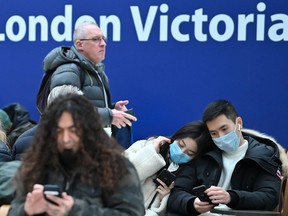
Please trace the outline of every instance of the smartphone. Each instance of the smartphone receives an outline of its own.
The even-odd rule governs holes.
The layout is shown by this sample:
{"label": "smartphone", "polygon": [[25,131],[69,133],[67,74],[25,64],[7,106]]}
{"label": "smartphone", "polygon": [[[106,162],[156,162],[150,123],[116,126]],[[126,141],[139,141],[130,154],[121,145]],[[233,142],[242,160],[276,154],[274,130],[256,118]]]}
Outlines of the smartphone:
{"label": "smartphone", "polygon": [[198,197],[201,201],[206,202],[212,203],[208,195],[204,192],[207,188],[205,185],[199,185],[201,186],[194,187],[192,190],[192,194],[193,194]]}
{"label": "smartphone", "polygon": [[159,174],[155,180],[154,178],[153,181],[156,184],[157,188],[160,184],[157,180],[158,177],[161,181],[162,181],[169,187],[172,182],[176,179],[176,175],[170,172],[166,169],[163,169]]}
{"label": "smartphone", "polygon": [[62,197],[62,192],[59,186],[57,185],[44,185],[44,191],[43,191],[45,199],[53,204],[57,205],[56,203],[47,198],[47,195],[52,195],[60,197]]}
{"label": "smartphone", "polygon": [[124,112],[133,116],[136,117],[135,114],[134,110],[133,109],[132,107],[131,109],[129,109],[125,111]]}

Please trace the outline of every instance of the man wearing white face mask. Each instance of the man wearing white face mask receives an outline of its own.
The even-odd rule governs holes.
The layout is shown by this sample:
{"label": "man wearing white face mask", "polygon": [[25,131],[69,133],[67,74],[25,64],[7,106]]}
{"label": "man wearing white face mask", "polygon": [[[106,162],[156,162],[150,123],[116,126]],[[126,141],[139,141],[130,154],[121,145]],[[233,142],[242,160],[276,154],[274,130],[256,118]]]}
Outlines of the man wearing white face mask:
{"label": "man wearing white face mask", "polygon": [[[276,143],[266,137],[257,136],[247,133],[242,133],[243,122],[236,110],[230,102],[225,100],[218,100],[209,104],[204,111],[202,118],[207,127],[214,142],[215,146],[211,151],[205,154],[197,160],[194,166],[184,168],[176,180],[174,188],[168,200],[168,215],[218,215],[210,212],[215,206],[243,210],[274,210],[279,201],[280,187],[281,181],[278,174],[281,167],[281,163],[279,159],[279,152]],[[205,202],[200,200],[197,196],[192,193],[192,188],[201,185],[205,185],[207,189],[204,191],[208,196],[211,202]]]}

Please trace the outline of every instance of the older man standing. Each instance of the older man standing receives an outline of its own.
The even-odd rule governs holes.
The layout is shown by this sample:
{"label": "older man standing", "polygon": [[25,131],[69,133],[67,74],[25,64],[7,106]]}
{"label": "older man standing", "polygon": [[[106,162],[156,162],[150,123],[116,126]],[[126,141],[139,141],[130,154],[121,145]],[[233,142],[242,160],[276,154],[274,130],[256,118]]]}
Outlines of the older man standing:
{"label": "older man standing", "polygon": [[106,39],[98,25],[92,22],[84,22],[77,26],[74,32],[74,45],[71,47],[59,47],[52,50],[44,59],[43,66],[45,71],[51,70],[52,71],[56,70],[52,75],[50,90],[58,86],[65,85],[70,85],[75,86],[82,90],[85,97],[93,103],[101,117],[105,129],[111,133],[111,124],[118,128],[121,128],[132,125],[132,121],[138,120],[133,116],[124,112],[127,110],[126,105],[130,102],[127,100],[119,101],[112,105],[109,83],[104,70],[104,66],[101,62],[105,59],[106,45]]}

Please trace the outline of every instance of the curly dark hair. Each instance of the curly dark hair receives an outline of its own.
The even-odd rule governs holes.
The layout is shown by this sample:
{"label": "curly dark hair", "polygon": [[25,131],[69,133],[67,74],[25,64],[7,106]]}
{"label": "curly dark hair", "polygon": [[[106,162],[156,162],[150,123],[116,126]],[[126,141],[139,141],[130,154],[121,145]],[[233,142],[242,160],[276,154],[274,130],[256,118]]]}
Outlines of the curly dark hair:
{"label": "curly dark hair", "polygon": [[[80,181],[93,186],[100,185],[103,189],[112,190],[123,176],[128,172],[125,163],[125,159],[122,153],[123,149],[114,139],[109,137],[105,132],[101,124],[100,116],[93,105],[84,96],[72,94],[68,94],[57,97],[49,106],[44,113],[41,119],[31,145],[24,156],[22,165],[19,170],[17,177],[25,193],[32,190],[34,183],[44,184],[47,179],[45,170],[59,170],[59,161],[57,145],[57,124],[63,112],[67,112],[71,114],[73,119],[74,124],[77,129],[77,133],[80,138],[80,148],[77,153],[76,165],[75,169],[80,175]],[[21,187],[19,184],[19,190]]]}

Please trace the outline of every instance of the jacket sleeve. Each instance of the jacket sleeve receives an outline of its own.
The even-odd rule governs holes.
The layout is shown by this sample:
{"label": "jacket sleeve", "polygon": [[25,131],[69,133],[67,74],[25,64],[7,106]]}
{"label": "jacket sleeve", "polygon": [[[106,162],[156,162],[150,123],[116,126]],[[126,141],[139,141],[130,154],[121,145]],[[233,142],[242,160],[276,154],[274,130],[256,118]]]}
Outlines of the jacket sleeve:
{"label": "jacket sleeve", "polygon": [[0,141],[0,162],[7,162],[12,160],[11,157],[10,151],[9,150],[5,143],[4,143]]}
{"label": "jacket sleeve", "polygon": [[104,193],[102,197],[103,205],[95,204],[90,204],[84,200],[75,199],[75,203],[70,212],[69,216],[87,215],[108,216],[143,216],[145,211],[144,206],[143,196],[139,179],[135,169],[131,163],[127,162],[128,166],[129,173],[120,180],[119,184],[115,190],[111,193]]}
{"label": "jacket sleeve", "polygon": [[192,195],[192,189],[194,184],[195,186],[194,170],[193,165],[186,165],[181,172],[177,177],[175,181],[174,187],[171,191],[170,196],[169,195],[167,206],[168,216],[176,215],[183,216],[199,215],[201,213],[199,213],[194,209],[194,205],[193,204],[196,197],[196,196]]}
{"label": "jacket sleeve", "polygon": [[131,145],[126,151],[125,149],[125,155],[132,163],[135,167],[139,176],[140,180],[141,181],[142,181],[153,175],[163,167],[165,166],[165,161],[163,157],[159,154],[157,153],[151,140],[149,141],[144,140],[140,140]]}
{"label": "jacket sleeve", "polygon": [[[267,172],[263,170],[256,167],[253,169],[255,174],[251,174],[251,181],[253,181],[253,185],[246,177],[242,182],[244,188],[246,184],[246,190],[228,190],[231,197],[231,202],[227,206],[234,209],[242,209],[265,210],[273,210],[277,205],[279,201],[280,195],[281,180],[276,174],[276,172],[274,176]],[[257,166],[250,163],[249,167]],[[248,175],[248,173],[245,174]]]}

